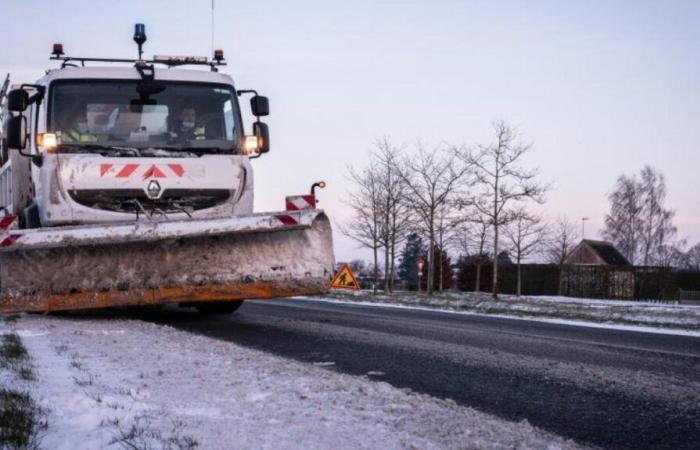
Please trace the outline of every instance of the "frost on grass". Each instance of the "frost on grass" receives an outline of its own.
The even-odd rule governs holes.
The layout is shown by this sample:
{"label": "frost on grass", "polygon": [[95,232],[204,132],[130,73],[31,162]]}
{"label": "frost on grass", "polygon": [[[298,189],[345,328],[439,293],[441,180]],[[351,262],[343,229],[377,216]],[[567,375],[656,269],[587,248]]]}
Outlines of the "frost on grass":
{"label": "frost on grass", "polygon": [[0,335],[0,449],[27,449],[38,448],[42,433],[46,430],[47,426],[44,416],[45,412],[35,401],[30,394],[30,390],[35,380],[28,353],[17,333],[6,332]]}
{"label": "frost on grass", "polygon": [[196,439],[190,435],[184,434],[185,424],[180,421],[174,422],[169,433],[166,434],[153,426],[151,417],[146,415],[137,416],[129,425],[122,425],[118,419],[107,423],[118,430],[109,445],[118,444],[126,448],[146,450],[154,449],[165,450],[192,450],[198,448],[198,443]]}
{"label": "frost on grass", "polygon": [[659,304],[646,302],[588,299],[553,296],[518,297],[502,294],[495,300],[489,293],[463,292],[436,293],[432,298],[413,292],[400,292],[390,295],[374,295],[365,291],[354,293],[335,291],[327,297],[333,300],[357,302],[380,303],[394,306],[399,305],[437,309],[499,315],[506,315],[527,318],[555,319],[636,326],[645,326],[666,329],[686,330],[692,332],[700,332],[700,306]]}

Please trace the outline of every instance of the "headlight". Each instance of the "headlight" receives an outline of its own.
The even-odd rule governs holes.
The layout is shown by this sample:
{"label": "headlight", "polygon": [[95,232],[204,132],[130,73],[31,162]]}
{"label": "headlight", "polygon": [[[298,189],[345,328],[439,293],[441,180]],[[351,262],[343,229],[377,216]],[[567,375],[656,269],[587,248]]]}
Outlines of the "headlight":
{"label": "headlight", "polygon": [[37,135],[36,142],[37,146],[41,151],[50,153],[55,152],[58,144],[56,134],[52,133],[42,133]]}

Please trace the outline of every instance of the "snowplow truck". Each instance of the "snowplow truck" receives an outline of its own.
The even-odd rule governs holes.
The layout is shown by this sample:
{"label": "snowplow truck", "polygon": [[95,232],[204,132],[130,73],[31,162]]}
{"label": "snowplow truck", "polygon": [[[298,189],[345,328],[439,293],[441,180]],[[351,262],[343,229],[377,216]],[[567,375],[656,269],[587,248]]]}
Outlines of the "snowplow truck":
{"label": "snowplow truck", "polygon": [[[334,266],[330,223],[323,211],[316,208],[315,183],[310,193],[287,197],[284,210],[264,213],[253,213],[253,160],[270,151],[269,127],[259,119],[269,113],[268,99],[251,90],[237,90],[231,77],[217,71],[225,62],[219,49],[212,60],[200,57],[157,56],[144,61],[140,42],[138,60],[66,57],[61,44],[55,44],[51,58],[59,63],[33,84],[10,85],[0,97],[0,117],[3,121],[0,181],[0,312],[76,310],[127,305],[184,304],[209,312],[231,312],[244,300],[326,293]],[[255,118],[251,134],[245,135],[238,99],[249,95],[252,113]]]}

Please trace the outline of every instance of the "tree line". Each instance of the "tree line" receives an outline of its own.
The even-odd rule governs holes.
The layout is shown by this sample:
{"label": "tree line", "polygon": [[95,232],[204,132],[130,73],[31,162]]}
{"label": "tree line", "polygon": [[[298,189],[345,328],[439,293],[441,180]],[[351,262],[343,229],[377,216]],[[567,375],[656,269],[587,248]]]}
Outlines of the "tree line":
{"label": "tree line", "polygon": [[[575,224],[564,216],[550,222],[535,212],[545,201],[545,195],[551,186],[542,181],[538,169],[527,165],[526,156],[534,147],[523,139],[518,130],[502,120],[492,122],[493,136],[489,143],[466,146],[443,144],[429,148],[419,141],[412,150],[396,146],[387,138],[377,140],[369,155],[369,164],[359,169],[349,166],[348,175],[352,188],[346,201],[352,212],[351,219],[340,226],[341,232],[372,251],[373,262],[371,266],[375,293],[381,288],[386,293],[393,291],[397,272],[402,279],[414,279],[418,274],[417,259],[425,260],[421,270],[423,288],[429,296],[436,290],[446,289],[452,272],[447,251],[455,251],[476,268],[476,290],[480,290],[481,268],[486,264],[492,265],[490,287],[493,297],[498,295],[498,262],[506,257],[517,265],[517,294],[521,293],[520,263],[535,256],[550,263],[563,264],[581,237]],[[663,176],[647,165],[638,176],[620,175],[609,197],[610,211],[605,218],[605,228],[601,234],[615,245],[630,262],[648,265],[700,265],[700,244],[683,252],[684,241],[675,240],[676,230],[672,222],[675,212],[665,207],[666,188]]]}

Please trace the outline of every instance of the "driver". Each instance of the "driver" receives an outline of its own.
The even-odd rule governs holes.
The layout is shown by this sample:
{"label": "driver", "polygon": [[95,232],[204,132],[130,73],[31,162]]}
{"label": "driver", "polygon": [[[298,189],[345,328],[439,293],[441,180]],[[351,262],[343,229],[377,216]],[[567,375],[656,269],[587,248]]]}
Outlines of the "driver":
{"label": "driver", "polygon": [[81,108],[76,111],[76,112],[71,122],[71,125],[69,129],[62,134],[62,141],[70,143],[83,142],[83,143],[90,142],[96,142],[97,140],[96,136],[90,132],[87,116],[85,109]]}
{"label": "driver", "polygon": [[176,126],[173,136],[183,140],[201,140],[205,139],[205,127],[201,126],[197,127],[196,120],[196,111],[194,107],[188,106],[184,106],[177,117]]}

